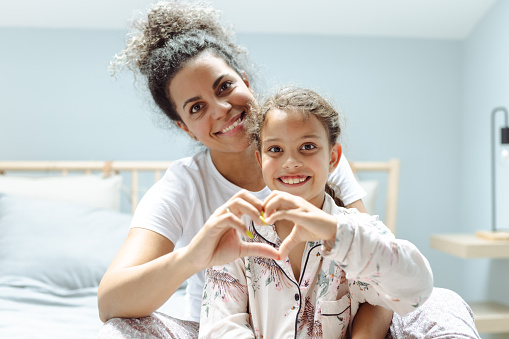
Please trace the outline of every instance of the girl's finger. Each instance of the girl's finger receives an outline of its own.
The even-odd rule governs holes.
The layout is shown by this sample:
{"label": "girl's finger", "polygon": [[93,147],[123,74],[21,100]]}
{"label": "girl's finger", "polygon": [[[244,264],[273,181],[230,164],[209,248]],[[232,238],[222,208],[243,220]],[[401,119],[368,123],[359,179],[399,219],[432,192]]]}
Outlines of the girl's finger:
{"label": "girl's finger", "polygon": [[263,208],[265,212],[265,216],[268,217],[273,213],[278,210],[283,210],[292,209],[298,207],[296,203],[296,197],[285,192],[277,191],[273,191],[267,198],[264,202]]}
{"label": "girl's finger", "polygon": [[296,246],[301,242],[298,237],[294,229],[286,238],[282,243],[280,247],[279,248],[279,252],[280,256],[283,260],[288,257],[288,256],[292,249]]}

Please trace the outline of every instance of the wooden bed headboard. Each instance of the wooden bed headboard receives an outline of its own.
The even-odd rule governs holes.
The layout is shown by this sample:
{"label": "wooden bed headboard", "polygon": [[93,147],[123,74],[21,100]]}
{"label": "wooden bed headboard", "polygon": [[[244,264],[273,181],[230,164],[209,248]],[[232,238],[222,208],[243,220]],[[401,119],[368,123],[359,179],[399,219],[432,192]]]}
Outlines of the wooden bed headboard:
{"label": "wooden bed headboard", "polygon": [[[130,195],[131,208],[134,213],[139,200],[139,172],[146,172],[153,173],[154,182],[160,179],[162,175],[172,162],[166,161],[0,161],[0,175],[10,172],[60,172],[60,175],[65,176],[72,172],[83,173],[89,175],[93,173],[102,172],[106,177],[112,173],[118,174],[125,173],[130,173],[131,178]],[[386,211],[385,220],[385,224],[394,234],[396,230],[396,219],[398,199],[399,173],[400,162],[396,159],[392,159],[386,162],[377,162],[351,161],[350,164],[354,173],[369,172],[387,172],[388,176],[387,181]]]}
{"label": "wooden bed headboard", "polygon": [[392,159],[385,162],[351,161],[350,165],[354,173],[369,172],[387,172],[387,181],[386,204],[385,220],[384,221],[385,225],[395,234],[396,230],[397,211],[399,182],[400,161],[397,159]]}

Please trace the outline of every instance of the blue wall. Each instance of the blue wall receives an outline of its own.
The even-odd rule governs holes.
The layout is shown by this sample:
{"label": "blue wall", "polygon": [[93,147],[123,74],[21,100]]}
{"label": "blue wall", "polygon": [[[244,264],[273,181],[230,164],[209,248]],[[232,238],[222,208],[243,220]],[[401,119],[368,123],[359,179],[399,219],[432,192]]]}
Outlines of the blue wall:
{"label": "blue wall", "polygon": [[[290,82],[314,88],[331,97],[345,115],[343,142],[347,156],[353,160],[385,160],[398,157],[402,163],[398,220],[398,236],[414,242],[429,259],[435,274],[436,285],[453,289],[469,300],[503,297],[509,305],[508,293],[502,290],[502,280],[509,280],[509,260],[458,259],[429,248],[429,238],[432,233],[451,232],[469,232],[490,227],[489,113],[497,105],[509,105],[509,2],[499,1],[466,41],[286,35],[239,34],[239,41],[248,47],[261,75],[260,89]],[[123,49],[125,32],[112,31],[0,28],[0,160],[169,160],[193,154],[196,148],[184,135],[166,127],[167,123],[153,107],[141,82],[136,89],[129,73],[120,74],[116,80],[109,76],[107,66],[113,55]]]}
{"label": "blue wall", "polygon": [[[462,84],[463,88],[461,107],[461,188],[459,199],[461,216],[458,229],[474,232],[478,230],[491,228],[491,140],[491,112],[495,107],[502,106],[509,108],[509,1],[498,1],[465,42],[463,46]],[[509,259],[473,259],[465,267],[464,283],[460,291],[474,301],[488,299],[502,302],[509,305],[509,293],[506,286],[509,279]],[[509,166],[502,167],[497,162],[497,187],[498,195],[497,202],[499,227],[509,228]],[[497,113],[497,143],[500,139],[500,128],[503,124],[503,113]]]}

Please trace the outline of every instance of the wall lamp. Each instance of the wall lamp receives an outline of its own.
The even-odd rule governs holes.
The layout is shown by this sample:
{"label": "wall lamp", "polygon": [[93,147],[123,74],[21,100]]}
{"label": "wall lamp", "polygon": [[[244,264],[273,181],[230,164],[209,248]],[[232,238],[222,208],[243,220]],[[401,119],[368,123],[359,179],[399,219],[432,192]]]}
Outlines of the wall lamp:
{"label": "wall lamp", "polygon": [[[491,133],[492,145],[491,150],[492,164],[492,176],[491,180],[492,186],[492,232],[500,231],[497,228],[497,217],[496,210],[497,212],[496,196],[497,198],[496,189],[496,164],[497,160],[508,165],[509,165],[509,135],[508,112],[505,107],[497,107],[492,111],[491,126]],[[495,127],[495,117],[498,112],[504,112],[505,116],[505,127],[502,127],[500,134],[501,135],[500,140],[501,146],[497,157],[495,138],[496,140]]]}

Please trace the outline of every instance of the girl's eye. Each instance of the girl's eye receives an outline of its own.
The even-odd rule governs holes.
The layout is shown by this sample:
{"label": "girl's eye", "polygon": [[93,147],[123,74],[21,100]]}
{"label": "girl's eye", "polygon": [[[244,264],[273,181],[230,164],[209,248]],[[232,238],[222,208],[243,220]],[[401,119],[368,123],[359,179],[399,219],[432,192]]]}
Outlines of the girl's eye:
{"label": "girl's eye", "polygon": [[275,153],[282,152],[282,148],[278,146],[273,146],[268,148],[268,152],[269,152]]}
{"label": "girl's eye", "polygon": [[316,146],[312,144],[305,144],[301,146],[301,150],[312,150],[316,148]]}

